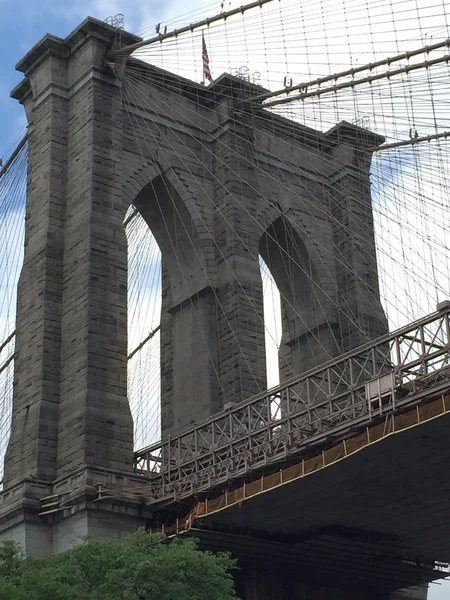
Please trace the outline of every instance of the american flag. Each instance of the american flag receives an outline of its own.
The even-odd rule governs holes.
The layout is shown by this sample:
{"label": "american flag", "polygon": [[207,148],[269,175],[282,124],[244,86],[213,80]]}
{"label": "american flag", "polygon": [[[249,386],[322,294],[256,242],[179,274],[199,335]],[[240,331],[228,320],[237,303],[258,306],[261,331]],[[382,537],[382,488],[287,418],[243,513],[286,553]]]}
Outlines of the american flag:
{"label": "american flag", "polygon": [[213,80],[212,77],[209,65],[209,59],[203,32],[202,33],[202,53],[203,69],[203,73],[204,79],[206,79],[211,82]]}

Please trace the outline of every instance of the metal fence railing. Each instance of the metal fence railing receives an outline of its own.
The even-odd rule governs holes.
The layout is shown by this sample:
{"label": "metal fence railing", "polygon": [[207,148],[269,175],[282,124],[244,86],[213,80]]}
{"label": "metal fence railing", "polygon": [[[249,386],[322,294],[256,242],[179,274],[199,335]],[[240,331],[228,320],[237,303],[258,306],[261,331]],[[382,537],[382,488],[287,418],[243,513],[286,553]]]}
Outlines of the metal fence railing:
{"label": "metal fence railing", "polygon": [[450,386],[450,302],[439,311],[410,325],[367,344],[222,412],[206,421],[175,437],[168,438],[135,453],[135,471],[149,478],[150,494],[155,500],[170,496],[181,498],[196,493],[299,453],[304,447],[322,442],[326,436],[343,434],[354,428],[428,397],[445,392]]}

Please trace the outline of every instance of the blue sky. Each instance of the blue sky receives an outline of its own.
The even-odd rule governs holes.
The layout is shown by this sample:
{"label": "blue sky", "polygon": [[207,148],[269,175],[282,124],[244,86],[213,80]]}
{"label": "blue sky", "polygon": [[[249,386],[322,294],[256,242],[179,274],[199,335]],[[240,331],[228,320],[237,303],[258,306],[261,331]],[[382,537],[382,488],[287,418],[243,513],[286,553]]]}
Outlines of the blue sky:
{"label": "blue sky", "polygon": [[0,5],[2,16],[0,23],[0,50],[2,58],[2,67],[0,73],[0,126],[1,136],[0,155],[3,156],[13,142],[25,127],[25,121],[23,109],[16,101],[9,98],[10,91],[21,79],[21,74],[15,71],[15,65],[28,50],[46,33],[50,32],[64,37],[75,26],[76,22],[80,20],[79,16],[64,9],[62,3],[49,0],[37,2],[33,0],[22,0],[16,3],[9,0],[0,0]]}
{"label": "blue sky", "polygon": [[50,32],[64,37],[75,25],[80,16],[67,12],[60,3],[49,0],[37,2],[33,0],[22,0],[16,3],[9,0],[0,0],[0,5],[2,16],[0,23],[0,51],[2,58],[2,67],[0,73],[0,126],[1,136],[0,155],[4,155],[14,141],[23,130],[25,126],[24,111],[20,105],[9,97],[10,90],[21,80],[21,73],[15,72],[15,65],[28,50],[46,33]]}
{"label": "blue sky", "polygon": [[0,157],[5,155],[12,144],[24,129],[26,124],[22,107],[16,101],[9,98],[10,91],[21,79],[21,73],[15,72],[15,65],[47,32],[65,38],[88,14],[101,20],[120,12],[124,13],[126,29],[133,32],[140,32],[146,29],[149,34],[153,25],[161,21],[166,21],[189,11],[212,4],[212,0],[191,0],[188,5],[184,2],[179,0],[168,2],[160,0],[18,0],[0,0],[1,17],[0,22],[0,51],[2,58],[0,73]]}

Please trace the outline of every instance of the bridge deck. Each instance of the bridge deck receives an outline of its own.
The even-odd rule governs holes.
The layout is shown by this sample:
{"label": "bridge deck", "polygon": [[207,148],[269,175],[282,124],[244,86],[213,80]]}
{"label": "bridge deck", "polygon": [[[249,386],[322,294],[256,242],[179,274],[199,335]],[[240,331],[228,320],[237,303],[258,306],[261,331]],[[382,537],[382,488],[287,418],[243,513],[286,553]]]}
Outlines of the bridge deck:
{"label": "bridge deck", "polygon": [[328,579],[354,585],[367,585],[368,577],[374,586],[393,590],[440,578],[442,573],[431,568],[433,560],[446,561],[450,560],[450,520],[447,515],[450,502],[450,485],[447,475],[450,453],[448,430],[450,426],[450,413],[444,413],[428,421],[392,434],[325,468],[292,480],[217,509],[217,501],[208,503],[207,512],[188,524],[194,526],[186,534],[200,537],[205,548],[231,550],[243,561],[250,561],[255,553],[266,559],[267,567],[293,569],[303,578]]}
{"label": "bridge deck", "polygon": [[285,579],[295,579],[305,584],[317,584],[330,589],[337,588],[341,589],[386,592],[405,589],[434,581],[442,577],[442,572],[425,567],[418,567],[413,564],[403,564],[386,552],[386,545],[369,542],[354,543],[354,540],[339,536],[323,535],[311,541],[292,545],[252,537],[206,529],[194,529],[182,535],[194,537],[200,540],[200,548],[217,552],[227,551],[237,558],[241,569],[252,569],[257,563],[259,569]]}
{"label": "bridge deck", "polygon": [[[450,308],[441,311],[375,341],[219,415],[185,433],[137,453],[137,466],[149,479],[149,493],[160,522],[171,523],[170,511],[186,514],[198,495],[204,499],[165,532],[198,536],[206,548],[231,550],[243,565],[255,556],[268,569],[288,569],[303,579],[366,588],[371,584],[378,590],[397,590],[443,577],[442,571],[435,569],[436,561],[450,562],[450,486],[446,474],[450,453],[448,430],[450,423]],[[274,418],[270,413],[274,401],[280,410]]]}
{"label": "bridge deck", "polygon": [[258,470],[267,469],[268,465],[277,466],[288,460],[294,461],[314,449],[326,449],[332,439],[341,439],[352,436],[356,430],[366,427],[447,393],[450,388],[450,306],[446,306],[444,310],[424,318],[297,377],[276,388],[263,393],[220,413],[208,420],[183,433],[137,452],[135,456],[136,471],[149,479],[149,494],[153,503],[171,503],[225,485],[240,478],[250,479]]}

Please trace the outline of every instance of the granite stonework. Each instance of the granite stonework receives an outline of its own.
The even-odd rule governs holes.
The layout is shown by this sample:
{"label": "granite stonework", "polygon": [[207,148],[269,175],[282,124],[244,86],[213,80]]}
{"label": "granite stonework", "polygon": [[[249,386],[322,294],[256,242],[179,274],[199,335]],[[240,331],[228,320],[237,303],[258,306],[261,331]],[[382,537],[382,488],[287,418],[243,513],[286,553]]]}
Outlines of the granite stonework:
{"label": "granite stonework", "polygon": [[[263,89],[225,74],[207,88],[132,58],[116,59],[110,53],[117,41],[117,30],[90,17],[64,40],[47,34],[17,66],[25,78],[11,94],[25,106],[29,130],[25,257],[18,290],[16,350],[12,431],[5,462],[4,488],[0,506],[0,539],[16,539],[33,555],[64,550],[88,534],[107,539],[146,525],[151,516],[151,488],[133,470],[133,424],[127,397],[127,243],[123,223],[126,212],[133,204],[149,225],[162,251],[161,378],[162,436],[175,434],[213,415],[227,404],[241,401],[266,388],[263,295],[258,257],[262,255],[282,294],[282,341],[279,361],[282,380],[317,365],[386,332],[388,326],[380,303],[369,178],[371,151],[383,138],[346,122],[323,134],[244,102]],[[285,598],[278,583],[263,585],[260,579],[248,575],[245,598]],[[124,93],[128,64],[133,70],[133,95]],[[133,43],[140,38],[121,31],[121,44]],[[303,598],[304,589],[294,594],[292,584],[289,598]],[[366,600],[364,595],[345,597]]]}

